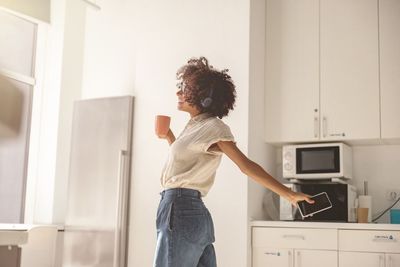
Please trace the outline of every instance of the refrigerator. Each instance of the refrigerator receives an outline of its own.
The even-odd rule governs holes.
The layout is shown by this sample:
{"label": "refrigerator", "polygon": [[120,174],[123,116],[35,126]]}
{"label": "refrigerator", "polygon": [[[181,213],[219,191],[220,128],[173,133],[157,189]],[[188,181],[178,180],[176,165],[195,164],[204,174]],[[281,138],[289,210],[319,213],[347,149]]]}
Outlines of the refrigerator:
{"label": "refrigerator", "polygon": [[67,208],[64,232],[62,267],[126,267],[127,243],[129,186],[133,115],[133,97],[129,96],[117,97],[82,100],[74,102],[69,172]]}

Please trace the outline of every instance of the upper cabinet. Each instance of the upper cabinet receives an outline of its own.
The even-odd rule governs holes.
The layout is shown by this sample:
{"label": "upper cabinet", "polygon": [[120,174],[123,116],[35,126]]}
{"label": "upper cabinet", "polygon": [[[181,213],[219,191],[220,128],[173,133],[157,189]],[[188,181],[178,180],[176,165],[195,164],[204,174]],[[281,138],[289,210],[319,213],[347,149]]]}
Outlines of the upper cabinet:
{"label": "upper cabinet", "polygon": [[267,142],[294,142],[375,139],[380,139],[378,28],[378,0],[267,0],[266,33],[266,94],[265,111],[266,125],[265,130]]}
{"label": "upper cabinet", "polygon": [[321,0],[320,27],[320,71],[321,75],[320,86],[321,117],[322,121],[321,126],[322,140],[345,140],[380,139],[379,94],[379,68],[378,45],[378,0]]}
{"label": "upper cabinet", "polygon": [[318,140],[319,136],[319,11],[319,0],[266,0],[266,61],[265,94],[266,138],[269,142]]}
{"label": "upper cabinet", "polygon": [[379,23],[380,55],[380,61],[381,99],[381,130],[382,138],[389,139],[396,138],[400,138],[400,107],[399,103],[400,97],[400,0],[379,0]]}

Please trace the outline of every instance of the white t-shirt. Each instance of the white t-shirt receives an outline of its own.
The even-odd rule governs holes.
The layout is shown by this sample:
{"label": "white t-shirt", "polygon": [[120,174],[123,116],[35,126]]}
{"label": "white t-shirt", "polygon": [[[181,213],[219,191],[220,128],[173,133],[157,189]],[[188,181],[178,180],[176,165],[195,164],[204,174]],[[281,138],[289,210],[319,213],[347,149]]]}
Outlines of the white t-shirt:
{"label": "white t-shirt", "polygon": [[235,141],[229,127],[222,120],[207,113],[202,113],[190,119],[188,123],[182,132],[171,145],[167,161],[163,169],[161,179],[161,184],[164,189],[175,188],[188,188],[200,191],[202,196],[206,196],[214,182],[216,172],[221,160],[223,152],[217,148],[213,148],[209,150],[210,146],[220,141]]}

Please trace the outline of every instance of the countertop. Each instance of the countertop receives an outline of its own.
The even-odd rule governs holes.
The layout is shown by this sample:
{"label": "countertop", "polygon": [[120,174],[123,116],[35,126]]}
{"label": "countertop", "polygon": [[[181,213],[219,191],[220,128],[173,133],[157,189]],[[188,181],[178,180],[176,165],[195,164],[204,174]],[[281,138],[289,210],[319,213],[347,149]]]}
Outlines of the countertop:
{"label": "countertop", "polygon": [[290,221],[252,221],[251,224],[252,227],[272,227],[295,228],[306,228],[329,229],[338,229],[347,230],[345,229],[354,230],[396,230],[400,231],[400,224],[388,224],[366,223],[352,223],[318,222],[312,222]]}

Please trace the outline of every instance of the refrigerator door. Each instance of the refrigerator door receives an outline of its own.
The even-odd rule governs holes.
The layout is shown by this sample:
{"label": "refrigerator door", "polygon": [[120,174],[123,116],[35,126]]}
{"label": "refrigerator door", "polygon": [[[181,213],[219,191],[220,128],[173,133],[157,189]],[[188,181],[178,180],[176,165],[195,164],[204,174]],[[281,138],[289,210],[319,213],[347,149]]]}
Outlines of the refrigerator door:
{"label": "refrigerator door", "polygon": [[63,256],[63,267],[81,267],[85,266],[100,267],[126,267],[126,248],[129,176],[133,104],[133,98],[129,96],[77,101],[74,107],[69,176],[67,212],[65,226]]}

